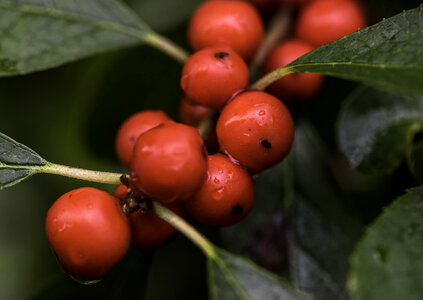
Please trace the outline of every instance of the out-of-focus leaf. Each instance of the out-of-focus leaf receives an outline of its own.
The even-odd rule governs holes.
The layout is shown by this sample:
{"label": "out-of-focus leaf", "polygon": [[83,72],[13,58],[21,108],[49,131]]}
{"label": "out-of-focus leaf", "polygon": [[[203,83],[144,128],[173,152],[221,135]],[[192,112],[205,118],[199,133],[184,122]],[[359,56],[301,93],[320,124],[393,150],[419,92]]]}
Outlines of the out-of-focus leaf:
{"label": "out-of-focus leaf", "polygon": [[4,134],[0,133],[0,189],[12,186],[26,179],[36,173],[40,171],[40,167],[44,166],[47,162],[39,155],[29,148],[15,141]]}
{"label": "out-of-focus leaf", "polygon": [[407,161],[409,168],[417,181],[421,183],[423,183],[423,142],[421,141],[411,145],[409,148],[407,155]]}
{"label": "out-of-focus leaf", "polygon": [[354,215],[354,209],[350,209],[346,198],[342,193],[330,169],[329,156],[317,134],[309,124],[300,120],[296,125],[296,134],[293,151],[296,186],[297,195],[293,202],[291,217],[291,240],[290,263],[293,280],[297,287],[313,295],[315,299],[330,300],[347,299],[346,280],[348,269],[348,258],[361,231],[361,223]]}
{"label": "out-of-focus leaf", "polygon": [[400,92],[409,95],[423,95],[423,6],[404,12],[335,41],[320,47],[289,64],[295,72],[304,72],[319,73],[356,81],[388,90]]}
{"label": "out-of-focus leaf", "polygon": [[283,206],[284,201],[292,190],[287,189],[293,189],[293,183],[288,181],[293,179],[293,173],[290,177],[289,170],[290,158],[287,158],[286,160],[272,168],[261,173],[255,180],[255,194],[254,207],[246,218],[239,223],[229,227],[223,228],[219,230],[223,246],[231,251],[239,253],[244,251],[250,246],[251,242],[256,242],[253,236],[255,231],[265,224],[269,223],[272,215],[281,211]]}
{"label": "out-of-focus leaf", "polygon": [[50,68],[97,53],[129,46],[144,42],[152,31],[136,15],[121,2],[117,0],[75,0],[71,1],[65,0],[54,1],[32,0],[18,0],[14,1],[0,0],[0,76],[10,76]]}
{"label": "out-of-focus leaf", "polygon": [[341,112],[337,126],[339,147],[346,157],[351,166],[357,168],[361,171],[368,173],[376,172],[385,173],[389,173],[396,169],[404,158],[407,148],[411,142],[412,136],[423,125],[423,102],[412,98],[400,96],[368,88],[359,88],[347,99]]}
{"label": "out-of-focus leaf", "polygon": [[291,300],[310,299],[305,294],[301,293],[281,278],[260,268],[252,262],[239,256],[231,254],[219,248],[215,248],[216,256],[208,258],[208,271],[209,291],[210,299],[214,300],[221,299],[229,300],[233,299],[240,300],[260,300],[264,299],[275,300]]}
{"label": "out-of-focus leaf", "polygon": [[422,283],[423,273],[423,187],[413,189],[393,202],[384,212],[368,229],[365,235],[357,247],[351,259],[351,268],[349,280],[349,288],[353,299],[391,300],[404,299],[423,299],[423,287]]}
{"label": "out-of-focus leaf", "polygon": [[[158,0],[130,0],[129,5],[155,30],[161,32],[166,30],[170,30],[174,27],[186,22],[194,12],[196,7],[203,1],[199,0],[188,0],[184,1],[166,0],[156,1]],[[163,18],[163,12],[170,12],[172,13],[167,13],[165,18]]]}
{"label": "out-of-focus leaf", "polygon": [[130,300],[134,299],[142,299],[146,291],[146,285],[149,272],[149,268],[151,260],[151,254],[147,252],[141,252],[137,250],[131,250],[127,255],[103,280],[95,284],[87,286],[79,283],[73,280],[68,276],[64,274],[51,283],[52,284],[31,298],[35,300],[51,300],[55,299],[68,300],[79,299],[83,300],[94,299],[115,300],[126,299]]}

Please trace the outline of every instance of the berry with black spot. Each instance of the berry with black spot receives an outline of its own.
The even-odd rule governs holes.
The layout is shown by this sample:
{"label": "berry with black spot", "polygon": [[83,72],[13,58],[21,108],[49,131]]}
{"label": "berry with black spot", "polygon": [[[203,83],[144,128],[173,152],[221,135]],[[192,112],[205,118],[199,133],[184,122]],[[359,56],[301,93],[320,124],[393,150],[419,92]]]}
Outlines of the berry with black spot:
{"label": "berry with black spot", "polygon": [[207,179],[204,183],[199,191],[191,198],[183,203],[189,215],[199,222],[206,225],[213,226],[226,226],[234,224],[243,219],[249,212],[253,206],[254,198],[254,183],[251,176],[246,170],[223,154],[217,154],[208,156],[208,162]]}
{"label": "berry with black spot", "polygon": [[181,80],[181,86],[188,100],[196,104],[208,107],[218,108],[222,107],[229,98],[236,92],[247,87],[249,80],[249,71],[247,66],[243,60],[238,54],[227,47],[217,46],[205,48],[195,53],[187,59],[184,65]]}
{"label": "berry with black spot", "polygon": [[241,164],[254,172],[259,172],[276,164],[284,158],[288,153],[293,142],[294,134],[294,126],[292,118],[288,110],[282,102],[273,96],[263,92],[255,91],[249,91],[240,94],[224,107],[218,120],[216,128],[219,143],[222,150]]}

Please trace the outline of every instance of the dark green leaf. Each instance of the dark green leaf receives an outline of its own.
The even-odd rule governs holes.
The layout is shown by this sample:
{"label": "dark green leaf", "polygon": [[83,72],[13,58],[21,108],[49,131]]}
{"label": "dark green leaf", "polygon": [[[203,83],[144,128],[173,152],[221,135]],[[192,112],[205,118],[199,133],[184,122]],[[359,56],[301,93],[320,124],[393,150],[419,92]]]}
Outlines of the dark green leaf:
{"label": "dark green leaf", "polygon": [[357,81],[385,89],[411,95],[423,95],[423,6],[404,12],[370,27],[366,28],[318,48],[294,61],[291,65],[296,72],[306,72],[319,73]]}
{"label": "dark green leaf", "polygon": [[423,269],[423,188],[419,187],[411,190],[405,195],[399,198],[385,210],[383,214],[370,226],[352,256],[349,283],[350,292],[354,299],[390,300],[405,299],[423,299],[423,287],[422,283]]}
{"label": "dark green leaf", "polygon": [[347,299],[346,279],[348,270],[348,259],[353,249],[355,242],[360,235],[362,226],[359,221],[354,215],[354,209],[350,208],[347,202],[348,198],[344,195],[339,187],[331,170],[329,155],[318,135],[311,125],[303,121],[299,121],[296,125],[296,135],[293,149],[294,167],[297,195],[293,202],[291,222],[291,239],[292,245],[290,258],[291,270],[294,282],[297,287],[313,295],[316,300],[334,300]]}
{"label": "dark green leaf", "polygon": [[254,207],[244,220],[232,226],[221,228],[219,231],[222,242],[225,248],[233,252],[241,253],[247,249],[256,246],[257,241],[254,237],[254,233],[263,226],[270,225],[272,217],[275,213],[280,213],[282,209],[284,201],[286,202],[289,196],[288,188],[293,188],[293,183],[289,181],[293,179],[291,170],[287,169],[292,161],[288,156],[285,160],[274,167],[263,172],[256,178],[255,183]]}
{"label": "dark green leaf", "polygon": [[33,300],[47,300],[52,299],[71,300],[75,299],[84,300],[98,299],[111,300],[119,300],[123,299],[128,300],[142,299],[146,291],[146,286],[148,279],[151,262],[151,253],[130,249],[124,259],[116,266],[112,270],[104,279],[97,283],[89,286],[81,284],[71,279],[71,277],[62,272],[62,276],[55,280],[49,285],[32,297]]}
{"label": "dark green leaf", "polygon": [[[155,0],[132,0],[128,2],[132,8],[155,30],[161,32],[165,30],[173,29],[176,26],[180,25],[188,20],[195,10],[195,8],[203,1],[199,0],[187,0],[183,1],[167,0],[163,0],[159,1]],[[163,12],[172,12],[166,15],[166,18],[163,18]]]}
{"label": "dark green leaf", "polygon": [[407,157],[407,162],[411,171],[415,178],[417,180],[421,183],[423,183],[423,142],[421,141],[417,143],[410,146]]}
{"label": "dark green leaf", "polygon": [[14,185],[24,180],[39,171],[40,167],[45,165],[47,162],[31,149],[13,140],[0,132],[0,189]]}
{"label": "dark green leaf", "polygon": [[117,0],[78,0],[70,1],[66,0],[54,1],[32,0],[18,0],[14,1],[0,0],[0,76],[7,76],[26,73],[49,68],[82,58],[93,54],[136,44],[145,40],[150,32],[147,26],[136,17],[134,13]]}
{"label": "dark green leaf", "polygon": [[269,300],[283,299],[284,300],[309,299],[306,295],[299,292],[287,282],[273,274],[262,269],[249,260],[243,258],[229,253],[216,247],[216,257],[208,259],[208,275],[210,299],[214,300],[221,299],[229,300],[234,299],[241,299],[260,300],[264,299]]}
{"label": "dark green leaf", "polygon": [[361,171],[366,172],[379,172],[388,173],[397,168],[405,156],[406,150],[410,143],[413,135],[420,128],[423,123],[423,102],[412,98],[399,96],[379,91],[369,88],[360,88],[348,98],[341,112],[337,126],[338,134],[338,142],[341,150],[344,154],[351,166],[357,168]]}

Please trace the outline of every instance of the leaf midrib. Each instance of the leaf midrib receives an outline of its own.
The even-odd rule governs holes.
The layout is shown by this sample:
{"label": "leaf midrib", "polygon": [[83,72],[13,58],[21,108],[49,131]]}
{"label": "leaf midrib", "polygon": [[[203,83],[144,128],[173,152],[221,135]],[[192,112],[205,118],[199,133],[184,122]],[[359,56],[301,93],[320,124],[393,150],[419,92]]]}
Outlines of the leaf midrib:
{"label": "leaf midrib", "polygon": [[136,21],[140,27],[145,26],[143,30],[113,22],[108,22],[81,16],[67,12],[51,8],[44,8],[36,5],[20,4],[15,4],[5,1],[0,1],[0,8],[4,8],[18,11],[24,13],[30,14],[41,15],[77,22],[89,25],[99,28],[122,33],[131,36],[138,38],[136,39],[144,40],[147,33],[150,31],[146,25],[141,24],[139,20]]}
{"label": "leaf midrib", "polygon": [[286,66],[294,70],[297,68],[309,67],[310,66],[316,67],[325,66],[323,67],[332,66],[337,66],[339,65],[344,66],[348,66],[352,65],[355,66],[372,68],[385,69],[415,69],[422,70],[423,72],[423,66],[410,65],[378,64],[368,64],[364,63],[348,62],[317,62],[313,63],[307,63],[291,64]]}
{"label": "leaf midrib", "polygon": [[235,293],[240,300],[248,300],[248,298],[246,294],[242,288],[240,284],[233,274],[226,265],[226,263],[217,255],[214,257],[210,259],[218,266],[225,277],[230,286],[233,288]]}

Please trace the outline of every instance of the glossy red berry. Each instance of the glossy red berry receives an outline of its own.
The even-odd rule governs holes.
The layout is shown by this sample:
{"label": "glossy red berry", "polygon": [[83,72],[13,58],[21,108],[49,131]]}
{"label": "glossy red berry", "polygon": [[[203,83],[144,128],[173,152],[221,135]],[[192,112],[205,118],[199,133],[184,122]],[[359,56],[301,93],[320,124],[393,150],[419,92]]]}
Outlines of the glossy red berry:
{"label": "glossy red berry", "polygon": [[279,0],[281,3],[286,4],[298,6],[304,5],[312,1],[316,1],[314,0]]}
{"label": "glossy red berry", "polygon": [[247,61],[251,59],[259,47],[263,38],[264,28],[261,18],[254,6],[249,3],[242,1],[236,1],[217,0],[213,1],[207,1],[202,3],[195,12],[190,22],[188,30],[188,37],[191,47],[195,50],[199,50],[205,47],[214,46],[229,46],[242,57]]}
{"label": "glossy red berry", "polygon": [[184,65],[181,80],[181,86],[186,95],[189,100],[197,104],[208,107],[220,108],[236,92],[247,87],[249,80],[249,73],[248,68],[244,61],[238,54],[227,47],[223,46],[206,47],[190,56]]}
{"label": "glossy red berry", "polygon": [[113,193],[113,196],[117,197],[119,199],[124,200],[126,197],[128,193],[128,187],[124,185],[118,185],[115,189]]}
{"label": "glossy red berry", "polygon": [[226,226],[234,224],[238,222],[246,216],[252,207],[254,199],[254,184],[252,178],[245,169],[231,161],[227,156],[220,154],[216,154],[208,157],[208,162],[207,179],[199,191],[190,199],[183,203],[189,215],[199,222],[206,225],[213,226]]}
{"label": "glossy red berry", "polygon": [[137,139],[141,134],[154,127],[170,120],[168,116],[162,111],[143,111],[133,115],[126,120],[121,126],[118,131],[115,145],[117,154],[120,160],[125,166],[129,168],[132,157],[132,151],[135,143]]}
{"label": "glossy red berry", "polygon": [[48,211],[45,226],[47,238],[64,270],[73,277],[87,281],[98,280],[104,277],[125,255],[130,244],[130,224],[128,219],[123,213],[119,204],[119,200],[106,192],[94,188],[86,187],[70,191],[59,198]]}
{"label": "glossy red berry", "polygon": [[363,10],[359,3],[353,0],[317,0],[319,1],[314,1],[305,6],[298,17],[297,30],[298,37],[318,46],[328,43],[354,32],[360,28],[364,28],[366,24]]}
{"label": "glossy red berry", "polygon": [[186,199],[194,194],[201,186],[205,178],[207,167],[207,156],[204,144],[199,134],[197,129],[183,124],[173,122],[169,122],[158,126],[146,132],[139,137],[135,145],[131,165],[131,169],[133,176],[131,176],[132,183],[140,190],[150,197],[165,203],[169,203],[180,200]]}
{"label": "glossy red berry", "polygon": [[254,172],[259,172],[274,165],[287,155],[292,145],[294,134],[294,127],[292,118],[288,110],[280,100],[266,93],[257,91],[251,91],[242,93],[236,97],[228,104],[224,107],[217,123],[216,129],[219,142],[222,150],[229,155]]}
{"label": "glossy red berry", "polygon": [[[310,100],[319,90],[323,81],[323,76],[318,74],[303,73],[301,74],[294,74],[286,76],[278,80],[268,87],[268,91],[284,101],[292,102],[292,99],[297,99],[300,101]],[[285,66],[295,60],[299,57],[313,50],[313,46],[307,42],[296,39],[292,39],[283,42],[276,46],[270,53],[265,61],[264,68],[265,73],[268,73],[278,68]]]}
{"label": "glossy red berry", "polygon": [[192,104],[189,102],[184,98],[180,101],[179,112],[180,121],[185,124],[196,127],[197,126],[212,112],[211,108],[199,105]]}
{"label": "glossy red berry", "polygon": [[[131,246],[137,249],[144,250],[150,250],[158,247],[166,240],[176,233],[176,229],[156,215],[152,209],[148,209],[147,211],[143,212],[140,210],[130,214],[132,232],[131,239]],[[178,203],[173,203],[169,204],[165,204],[164,206],[180,216],[185,218],[185,213],[180,204]]]}

